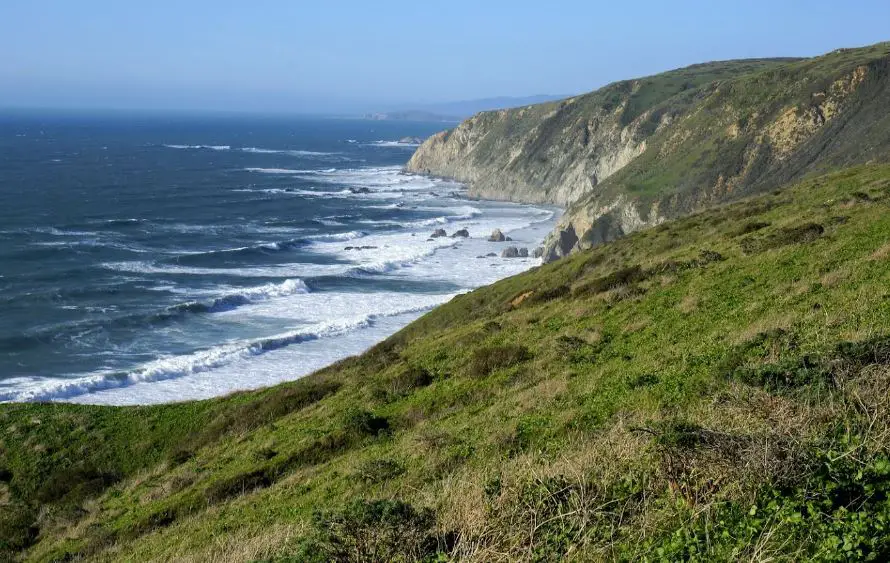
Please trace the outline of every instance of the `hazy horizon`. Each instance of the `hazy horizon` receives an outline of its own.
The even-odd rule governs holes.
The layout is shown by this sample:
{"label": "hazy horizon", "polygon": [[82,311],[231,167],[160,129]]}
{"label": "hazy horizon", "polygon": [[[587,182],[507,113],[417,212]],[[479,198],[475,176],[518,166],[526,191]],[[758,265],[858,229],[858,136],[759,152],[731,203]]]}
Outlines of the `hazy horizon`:
{"label": "hazy horizon", "polygon": [[191,111],[310,114],[347,114],[421,108],[436,104],[497,97],[522,97],[545,94],[568,95],[589,91],[613,81],[642,76],[706,61],[746,58],[814,56],[842,47],[855,47],[889,40],[884,23],[890,19],[890,5],[872,0],[859,1],[839,11],[835,3],[824,1],[779,3],[760,0],[733,7],[693,1],[663,5],[652,0],[641,1],[630,10],[612,4],[599,6],[573,1],[546,5],[496,1],[482,6],[462,0],[441,7],[398,0],[380,6],[348,1],[316,5],[297,5],[279,0],[270,0],[257,7],[197,1],[185,6],[166,0],[139,7],[100,0],[72,4],[56,0],[39,0],[8,6],[0,27],[0,50],[14,55],[0,59],[0,109]]}

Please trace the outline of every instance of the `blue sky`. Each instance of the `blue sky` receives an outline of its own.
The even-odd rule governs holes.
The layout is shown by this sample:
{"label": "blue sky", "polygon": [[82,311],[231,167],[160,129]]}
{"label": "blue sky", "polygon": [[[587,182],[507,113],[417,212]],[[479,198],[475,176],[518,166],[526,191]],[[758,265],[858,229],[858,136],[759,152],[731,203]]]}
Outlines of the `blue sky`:
{"label": "blue sky", "polygon": [[860,46],[890,39],[890,0],[877,0],[621,1],[474,1],[220,0],[214,1],[0,0],[0,106],[186,109],[307,112],[359,111],[493,96],[580,93],[614,81],[710,60],[770,56],[810,56],[845,46]]}

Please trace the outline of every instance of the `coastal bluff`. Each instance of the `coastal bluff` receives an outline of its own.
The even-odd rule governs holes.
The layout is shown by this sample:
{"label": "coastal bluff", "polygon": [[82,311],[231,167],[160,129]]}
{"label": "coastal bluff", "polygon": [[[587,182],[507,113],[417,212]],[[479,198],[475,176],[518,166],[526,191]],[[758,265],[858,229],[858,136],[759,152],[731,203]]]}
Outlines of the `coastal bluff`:
{"label": "coastal bluff", "polygon": [[567,211],[545,244],[545,262],[719,203],[774,189],[811,173],[842,166],[890,160],[890,115],[885,111],[890,99],[890,42],[859,49],[842,49],[811,59],[760,59],[705,63],[649,77],[614,83],[592,92],[557,102],[479,113],[450,130],[433,135],[418,148],[406,167],[411,172],[451,178],[469,185],[470,196],[527,203],[545,203],[567,207]]}

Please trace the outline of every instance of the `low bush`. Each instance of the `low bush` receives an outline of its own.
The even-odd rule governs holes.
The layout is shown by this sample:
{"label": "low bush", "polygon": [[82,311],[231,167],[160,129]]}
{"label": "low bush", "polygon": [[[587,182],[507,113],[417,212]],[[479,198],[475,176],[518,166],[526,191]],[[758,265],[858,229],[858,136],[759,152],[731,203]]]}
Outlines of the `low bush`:
{"label": "low bush", "polygon": [[653,386],[659,383],[659,379],[656,375],[649,373],[645,373],[637,376],[631,379],[628,384],[631,389],[636,389],[640,388]]}
{"label": "low bush", "polygon": [[573,296],[578,296],[586,294],[592,295],[602,293],[618,287],[628,285],[642,281],[646,278],[646,274],[638,264],[630,267],[623,268],[609,274],[579,285],[574,288],[572,292]]}
{"label": "low bush", "polygon": [[389,421],[384,417],[378,416],[369,411],[361,409],[353,408],[346,412],[343,419],[343,428],[346,433],[355,437],[376,436],[389,432],[390,426]]}
{"label": "low bush", "polygon": [[372,390],[372,394],[376,399],[386,402],[396,400],[405,396],[413,391],[427,386],[433,383],[434,379],[432,375],[424,368],[417,366],[407,366],[395,375],[384,379],[376,384]]}
{"label": "low bush", "polygon": [[404,472],[404,468],[396,461],[385,459],[375,459],[366,461],[362,464],[357,473],[357,477],[362,481],[369,484],[374,484],[383,482],[394,478],[400,475]]}
{"label": "low bush", "polygon": [[55,502],[64,499],[75,502],[80,499],[94,495],[120,480],[120,474],[114,471],[105,470],[89,465],[79,465],[79,466],[59,468],[48,476],[37,492],[36,497],[40,502]]}
{"label": "low bush", "polygon": [[821,224],[815,223],[807,223],[796,226],[783,228],[762,238],[757,238],[749,236],[740,241],[741,249],[747,254],[751,254],[794,244],[799,244],[808,243],[816,240],[824,234],[825,230]]}
{"label": "low bush", "polygon": [[9,561],[17,560],[16,555],[22,550],[33,544],[39,533],[39,529],[35,523],[37,517],[33,509],[21,504],[14,503],[10,504],[0,505],[0,560]]}
{"label": "low bush", "polygon": [[561,285],[556,287],[540,290],[533,293],[527,300],[528,303],[544,303],[565,297],[571,294],[571,288],[567,285]]}
{"label": "low bush", "polygon": [[508,368],[519,364],[529,360],[532,356],[529,350],[525,346],[517,345],[502,345],[477,348],[473,353],[469,368],[470,375],[477,377],[485,377],[498,370]]}
{"label": "low bush", "polygon": [[335,512],[317,512],[313,518],[315,533],[303,542],[294,556],[288,560],[308,562],[329,562],[374,563],[386,561],[401,562],[428,560],[434,557],[443,550],[435,533],[436,518],[432,510],[416,508],[408,503],[396,500],[358,500]]}

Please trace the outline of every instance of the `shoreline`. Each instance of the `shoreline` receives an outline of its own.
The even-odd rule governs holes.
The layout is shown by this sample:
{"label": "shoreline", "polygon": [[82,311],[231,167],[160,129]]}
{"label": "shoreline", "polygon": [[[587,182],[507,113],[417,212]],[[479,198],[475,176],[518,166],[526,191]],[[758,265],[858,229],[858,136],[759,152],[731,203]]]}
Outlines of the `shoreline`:
{"label": "shoreline", "polygon": [[[237,392],[256,391],[303,378],[346,358],[359,355],[455,297],[541,265],[539,258],[501,258],[500,253],[505,246],[527,247],[531,255],[553,228],[564,210],[556,206],[522,204],[467,197],[467,185],[461,183],[461,201],[485,204],[485,211],[478,217],[445,225],[449,233],[462,228],[469,228],[471,236],[437,248],[416,263],[386,273],[387,277],[409,280],[412,275],[433,276],[440,274],[449,281],[460,283],[462,275],[484,277],[481,283],[463,281],[472,285],[448,294],[432,295],[418,299],[419,305],[391,314],[373,314],[344,325],[335,318],[317,334],[294,338],[294,346],[285,344],[279,349],[220,366],[213,366],[188,374],[141,381],[113,382],[106,387],[104,379],[93,383],[88,391],[57,398],[35,391],[33,399],[8,401],[17,403],[40,401],[75,404],[126,406],[165,404],[220,398]],[[492,230],[487,228],[500,220],[495,212],[502,212],[506,208],[529,211],[537,210],[548,215],[517,228],[500,228],[514,241],[497,243],[486,241]],[[412,294],[393,295],[386,299],[403,303]],[[61,383],[76,386],[88,378],[82,377]],[[251,382],[246,383],[244,372],[249,364]],[[413,237],[412,232],[397,232],[398,237]],[[496,257],[485,256],[495,251]],[[427,227],[431,233],[437,227]]]}

